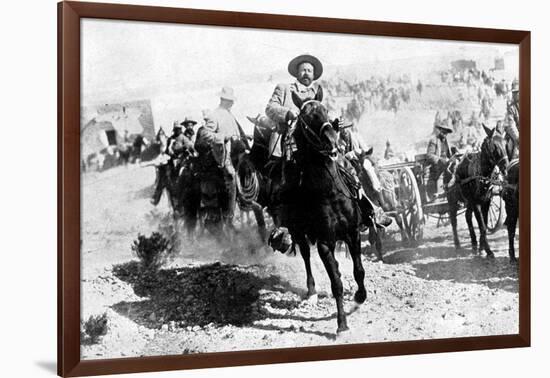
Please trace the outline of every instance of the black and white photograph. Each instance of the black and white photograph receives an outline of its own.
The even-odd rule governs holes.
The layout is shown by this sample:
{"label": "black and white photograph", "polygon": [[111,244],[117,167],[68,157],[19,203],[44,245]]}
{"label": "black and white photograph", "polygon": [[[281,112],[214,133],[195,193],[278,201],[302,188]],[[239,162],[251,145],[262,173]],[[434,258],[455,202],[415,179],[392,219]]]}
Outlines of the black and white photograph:
{"label": "black and white photograph", "polygon": [[475,42],[84,18],[81,23],[80,183],[81,305],[80,355],[82,360],[156,356],[518,334],[519,330],[518,274],[523,251],[519,249],[519,45]]}

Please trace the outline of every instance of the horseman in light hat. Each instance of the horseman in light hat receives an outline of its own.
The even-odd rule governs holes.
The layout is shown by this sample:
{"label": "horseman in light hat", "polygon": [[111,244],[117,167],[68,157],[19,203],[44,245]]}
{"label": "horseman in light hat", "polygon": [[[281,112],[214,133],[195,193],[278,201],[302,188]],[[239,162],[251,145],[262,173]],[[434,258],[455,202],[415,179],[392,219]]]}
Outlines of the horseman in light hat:
{"label": "horseman in light hat", "polygon": [[[224,87],[218,94],[220,98],[219,106],[211,111],[203,111],[203,116],[205,123],[198,131],[195,143],[195,147],[201,156],[202,175],[205,179],[201,181],[202,202],[212,204],[205,206],[211,208],[209,223],[218,223],[219,219],[214,215],[218,209],[221,209],[221,214],[225,223],[230,227],[236,205],[237,185],[235,170],[231,158],[232,144],[243,139],[245,135],[239,123],[230,111],[236,100],[233,88]],[[216,179],[220,170],[223,177],[223,184]],[[218,208],[213,205],[218,202]],[[217,202],[215,197],[219,199]]]}

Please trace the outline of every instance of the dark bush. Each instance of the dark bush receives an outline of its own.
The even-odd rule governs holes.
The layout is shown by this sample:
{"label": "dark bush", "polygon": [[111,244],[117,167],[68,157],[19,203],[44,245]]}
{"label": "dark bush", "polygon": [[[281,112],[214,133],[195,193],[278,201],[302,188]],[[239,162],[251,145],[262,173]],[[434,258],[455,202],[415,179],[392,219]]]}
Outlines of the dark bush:
{"label": "dark bush", "polygon": [[153,232],[148,238],[144,235],[138,234],[138,239],[134,241],[131,248],[140,261],[141,267],[144,271],[157,271],[166,261],[168,248],[170,243],[163,235],[157,232]]}
{"label": "dark bush", "polygon": [[106,335],[108,330],[108,324],[107,313],[101,314],[103,315],[91,316],[84,322],[83,326],[85,333],[89,338],[92,343],[97,343],[100,337]]}

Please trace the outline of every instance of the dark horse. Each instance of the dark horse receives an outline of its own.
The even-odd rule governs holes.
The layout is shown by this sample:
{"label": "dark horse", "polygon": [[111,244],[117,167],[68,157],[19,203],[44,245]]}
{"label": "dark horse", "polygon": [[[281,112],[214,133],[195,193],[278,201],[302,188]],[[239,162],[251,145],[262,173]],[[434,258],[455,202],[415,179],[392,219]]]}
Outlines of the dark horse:
{"label": "dark horse", "polygon": [[364,269],[362,265],[359,232],[361,216],[357,197],[346,183],[337,159],[337,134],[335,128],[329,121],[327,111],[318,98],[304,102],[293,93],[293,101],[300,110],[293,136],[296,142],[295,163],[284,167],[284,179],[296,183],[289,198],[292,202],[284,209],[286,224],[293,239],[298,245],[305,264],[307,279],[308,297],[316,293],[310,262],[310,246],[308,241],[317,245],[317,250],[330,278],[332,293],[336,301],[338,332],[348,330],[346,316],[343,305],[343,286],[334,252],[337,241],[344,241],[348,246],[354,266],[353,273],[358,286],[355,296],[355,301],[360,304],[366,300],[366,290],[364,284]]}
{"label": "dark horse", "polygon": [[[519,166],[520,168],[519,160],[512,160],[506,172],[505,179],[505,183],[503,189],[502,196],[505,202],[505,205],[507,217],[505,223],[507,227],[509,243],[509,254],[510,262],[514,263],[517,261],[515,255],[514,242],[517,222],[519,215]],[[509,158],[512,154],[508,154]]]}
{"label": "dark horse", "polygon": [[[457,219],[458,203],[463,202],[467,208],[465,214],[474,253],[478,253],[478,243],[472,221],[472,212],[476,219],[480,232],[479,248],[484,250],[489,258],[495,257],[487,241],[487,222],[490,203],[490,197],[493,183],[491,177],[494,170],[497,165],[501,172],[506,172],[509,160],[506,151],[504,137],[495,129],[490,129],[483,125],[485,131],[487,135],[482,144],[480,152],[467,154],[458,162],[455,172],[456,183],[447,190],[447,197],[455,247],[460,250],[460,243],[457,232]],[[445,174],[444,181],[448,182],[450,178],[450,170],[448,169]]]}
{"label": "dark horse", "polygon": [[194,235],[199,215],[200,199],[200,186],[197,164],[198,158],[190,154],[185,154],[180,161],[176,164],[170,161],[156,167],[156,179],[155,184],[156,192],[154,196],[154,203],[157,204],[165,188],[168,196],[169,203],[173,211],[173,217],[176,224],[176,228],[179,229],[179,221],[183,220],[187,236],[192,239]]}

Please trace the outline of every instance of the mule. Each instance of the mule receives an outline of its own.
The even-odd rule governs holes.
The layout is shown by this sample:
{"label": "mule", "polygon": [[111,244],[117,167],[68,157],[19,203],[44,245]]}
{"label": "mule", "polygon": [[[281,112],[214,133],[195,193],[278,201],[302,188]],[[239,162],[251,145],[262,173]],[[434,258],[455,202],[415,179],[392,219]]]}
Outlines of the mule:
{"label": "mule", "polygon": [[[460,249],[461,247],[457,231],[457,214],[459,207],[459,202],[463,202],[466,208],[465,215],[473,251],[476,255],[480,250],[484,250],[488,258],[495,258],[487,240],[487,222],[490,203],[490,198],[493,183],[491,177],[494,170],[497,165],[502,172],[506,172],[509,162],[506,150],[504,138],[496,129],[490,129],[483,125],[486,135],[481,146],[480,152],[467,154],[458,162],[455,172],[455,184],[447,189],[447,198],[455,248]],[[472,214],[475,216],[479,230],[479,251],[477,238],[472,219]],[[444,182],[449,183],[452,173],[448,168],[444,175]]]}

